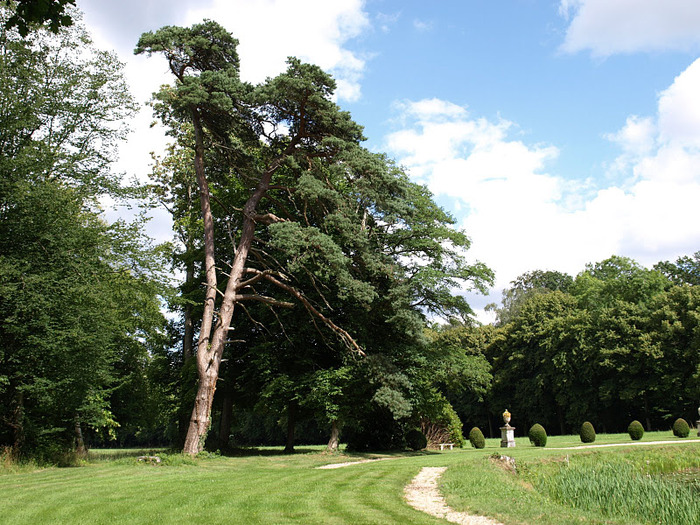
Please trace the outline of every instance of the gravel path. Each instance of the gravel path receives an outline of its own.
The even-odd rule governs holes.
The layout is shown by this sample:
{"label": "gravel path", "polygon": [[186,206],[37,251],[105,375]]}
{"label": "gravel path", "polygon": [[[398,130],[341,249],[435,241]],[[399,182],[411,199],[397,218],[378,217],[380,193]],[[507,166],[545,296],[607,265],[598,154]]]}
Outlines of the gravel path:
{"label": "gravel path", "polygon": [[548,448],[548,450],[572,450],[596,448],[614,447],[637,446],[671,444],[675,444],[698,443],[700,440],[696,439],[689,439],[682,441],[678,440],[670,441],[639,441],[623,443],[588,445],[575,446],[559,448]]}
{"label": "gravel path", "polygon": [[438,487],[439,478],[445,471],[447,467],[424,467],[420,472],[404,490],[406,500],[412,507],[436,517],[444,519],[452,523],[464,525],[503,525],[488,517],[472,515],[462,512],[457,512],[448,507],[444,499],[439,492]]}

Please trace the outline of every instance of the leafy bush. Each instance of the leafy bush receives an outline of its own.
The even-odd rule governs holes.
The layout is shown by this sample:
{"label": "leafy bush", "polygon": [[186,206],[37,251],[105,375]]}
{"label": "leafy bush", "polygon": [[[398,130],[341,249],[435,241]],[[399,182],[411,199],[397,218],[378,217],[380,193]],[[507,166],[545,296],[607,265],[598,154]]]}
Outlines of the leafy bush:
{"label": "leafy bush", "polygon": [[485,440],[484,436],[482,432],[477,426],[471,429],[469,436],[469,440],[473,448],[482,449],[485,447]]}
{"label": "leafy bush", "polygon": [[644,429],[642,425],[638,420],[635,420],[630,423],[627,430],[632,440],[640,440],[644,433]]}
{"label": "leafy bush", "polygon": [[674,436],[681,438],[685,438],[689,436],[690,430],[689,424],[682,418],[678,418],[674,423],[672,429],[673,427],[673,432]]}
{"label": "leafy bush", "polygon": [[545,447],[547,440],[547,435],[545,430],[543,426],[539,424],[534,424],[530,429],[528,433],[528,437],[530,441],[534,446],[539,447]]}
{"label": "leafy bush", "polygon": [[416,451],[425,449],[427,446],[427,439],[421,431],[416,429],[411,429],[406,435],[406,442],[408,447],[412,450]]}
{"label": "leafy bush", "polygon": [[453,407],[449,402],[440,392],[434,391],[430,391],[421,399],[416,408],[417,412],[421,414],[420,425],[420,429],[425,435],[431,448],[435,448],[441,443],[452,443],[456,446],[461,448],[465,443],[465,439],[462,432],[462,423]]}
{"label": "leafy bush", "polygon": [[590,422],[587,421],[582,424],[580,431],[580,438],[583,443],[592,443],[596,440],[596,435],[595,430],[593,426]]}

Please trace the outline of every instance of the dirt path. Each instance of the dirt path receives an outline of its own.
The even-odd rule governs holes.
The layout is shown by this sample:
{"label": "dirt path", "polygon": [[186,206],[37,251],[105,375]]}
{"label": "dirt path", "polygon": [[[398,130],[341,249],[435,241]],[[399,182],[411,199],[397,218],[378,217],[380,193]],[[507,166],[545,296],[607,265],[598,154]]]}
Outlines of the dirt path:
{"label": "dirt path", "polygon": [[406,500],[412,507],[436,517],[444,519],[452,523],[464,525],[503,525],[488,517],[472,515],[462,512],[457,512],[448,507],[438,488],[438,482],[440,477],[445,471],[447,467],[424,467],[420,472],[404,490]]}

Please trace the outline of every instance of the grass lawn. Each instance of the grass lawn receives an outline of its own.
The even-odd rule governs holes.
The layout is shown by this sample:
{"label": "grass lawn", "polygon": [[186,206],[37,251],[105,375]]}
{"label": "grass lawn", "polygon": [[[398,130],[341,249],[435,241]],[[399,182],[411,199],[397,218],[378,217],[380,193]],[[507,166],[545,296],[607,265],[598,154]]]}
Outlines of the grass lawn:
{"label": "grass lawn", "polygon": [[[446,523],[410,508],[403,500],[403,488],[423,466],[447,466],[441,490],[455,509],[477,511],[493,516],[506,524],[627,523],[644,523],[642,515],[638,521],[606,518],[595,511],[574,508],[558,502],[535,489],[538,476],[569,458],[597,455],[604,458],[619,458],[634,455],[639,459],[666,449],[668,458],[700,457],[700,440],[678,440],[666,432],[644,434],[643,442],[660,440],[683,441],[683,445],[628,446],[596,449],[559,450],[566,447],[581,445],[578,436],[550,437],[545,449],[532,447],[526,438],[516,438],[517,448],[501,449],[497,439],[488,439],[486,448],[412,454],[383,455],[394,459],[329,470],[317,470],[320,465],[382,455],[324,455],[321,447],[303,447],[293,456],[281,455],[279,449],[261,449],[236,457],[210,456],[194,460],[163,454],[164,464],[156,466],[138,463],[134,456],[149,451],[93,451],[93,460],[78,468],[23,469],[0,476],[0,523],[16,524],[67,523],[208,523],[238,523],[409,524]],[[490,459],[493,454],[506,454],[516,459],[518,475],[508,471]],[[595,444],[617,444],[629,442],[628,434],[598,435]]]}

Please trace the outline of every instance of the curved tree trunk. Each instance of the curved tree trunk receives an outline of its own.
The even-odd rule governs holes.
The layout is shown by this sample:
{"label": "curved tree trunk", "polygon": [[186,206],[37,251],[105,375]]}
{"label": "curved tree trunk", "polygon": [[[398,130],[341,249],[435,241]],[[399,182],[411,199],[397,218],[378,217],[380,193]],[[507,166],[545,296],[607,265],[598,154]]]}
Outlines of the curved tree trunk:
{"label": "curved tree trunk", "polygon": [[331,435],[327,447],[326,451],[332,453],[337,451],[339,446],[339,433],[340,435],[339,426],[337,420],[333,420],[331,427]]}
{"label": "curved tree trunk", "polygon": [[199,382],[198,389],[183,452],[190,454],[197,454],[202,450],[209,425],[209,416],[217,379],[220,357],[214,349],[210,338],[214,316],[217,286],[214,245],[214,223],[211,208],[209,187],[204,170],[204,145],[202,125],[197,110],[192,109],[192,118],[195,140],[195,154],[194,163],[200,198],[200,202],[204,228],[205,267],[206,285],[205,303],[199,337],[197,359]]}
{"label": "curved tree trunk", "polygon": [[203,448],[210,423],[210,414],[222,356],[232,317],[236,300],[236,294],[245,271],[245,264],[255,235],[257,206],[269,187],[271,178],[281,165],[283,161],[296,147],[300,140],[298,136],[293,139],[282,154],[269,165],[266,171],[262,173],[257,186],[245,204],[243,210],[243,221],[240,239],[235,254],[215,326],[213,326],[217,290],[214,260],[214,230],[207,182],[204,171],[203,158],[204,151],[202,129],[197,112],[193,110],[193,120],[196,144],[195,153],[195,169],[200,190],[202,214],[204,219],[205,241],[205,263],[207,290],[197,352],[197,363],[199,378],[198,389],[183,452],[192,455],[199,453]]}

